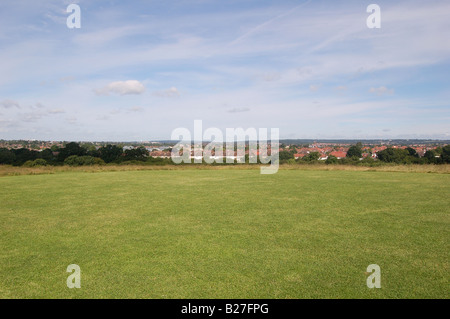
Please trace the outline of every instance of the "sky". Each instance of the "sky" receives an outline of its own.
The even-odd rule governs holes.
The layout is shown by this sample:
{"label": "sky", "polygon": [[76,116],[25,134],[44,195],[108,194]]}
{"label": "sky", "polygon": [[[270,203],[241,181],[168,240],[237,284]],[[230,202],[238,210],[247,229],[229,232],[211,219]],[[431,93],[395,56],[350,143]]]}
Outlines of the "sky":
{"label": "sky", "polygon": [[[386,139],[405,138],[450,139],[450,1],[306,0],[220,0],[126,1],[0,0],[0,139],[24,139],[82,141],[148,141],[169,139],[173,130],[184,126],[193,132],[194,120],[202,120],[204,129],[215,126],[224,132],[226,128],[279,128],[280,138],[319,139]],[[380,28],[367,28],[368,6],[374,2],[380,9]],[[71,13],[66,10],[70,4],[79,4],[81,28],[68,28],[67,20]]]}

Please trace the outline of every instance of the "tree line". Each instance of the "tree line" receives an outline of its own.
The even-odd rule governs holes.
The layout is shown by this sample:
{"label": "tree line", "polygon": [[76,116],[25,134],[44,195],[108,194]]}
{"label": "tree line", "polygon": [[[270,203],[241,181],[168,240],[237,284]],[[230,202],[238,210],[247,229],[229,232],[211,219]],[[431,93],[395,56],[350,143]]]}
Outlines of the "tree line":
{"label": "tree line", "polygon": [[164,164],[167,160],[149,157],[149,153],[147,149],[141,146],[136,148],[124,150],[120,147],[115,145],[108,145],[98,148],[92,147],[84,147],[79,144],[74,142],[69,142],[64,147],[51,149],[50,148],[40,151],[30,150],[26,148],[12,149],[0,148],[0,164],[6,164],[16,166],[26,166],[30,167],[39,166],[53,165],[57,166],[62,165],[78,166],[91,165],[103,165],[109,163],[122,164],[143,163]]}
{"label": "tree line", "polygon": [[[348,150],[345,158],[339,159],[330,154],[324,162],[327,164],[356,164],[361,163],[370,164],[378,162],[384,163],[407,164],[446,164],[450,163],[450,145],[426,151],[423,157],[419,156],[415,149],[408,147],[405,149],[395,148],[389,147],[384,150],[377,152],[377,160],[369,156],[361,160],[363,152],[361,145],[356,145],[352,145]],[[295,160],[295,150],[286,150],[280,152],[279,156],[280,160],[280,163],[305,163],[318,162],[320,157],[320,152],[310,152],[302,158]]]}
{"label": "tree line", "polygon": [[[173,164],[170,158],[167,159],[150,157],[147,149],[142,146],[131,149],[124,150],[120,146],[110,144],[98,148],[86,146],[82,146],[75,142],[70,142],[59,148],[45,149],[41,151],[30,150],[26,148],[12,149],[0,148],[0,164],[32,167],[37,166],[56,165],[82,166],[89,165],[102,165],[110,163],[119,164],[150,164],[158,165]],[[366,164],[384,163],[407,164],[446,164],[450,163],[450,145],[439,147],[433,150],[428,150],[422,158],[417,154],[416,150],[410,147],[405,149],[393,148],[388,148],[382,151],[377,152],[377,161],[370,156],[361,160],[363,152],[360,143],[350,147],[345,158],[339,159],[331,155],[324,161],[320,161],[326,164],[357,164],[361,163]],[[281,164],[286,163],[308,163],[319,162],[320,154],[319,152],[312,152],[299,159],[295,160],[295,148],[279,152],[279,159]],[[246,161],[248,164],[248,155],[245,156]]]}

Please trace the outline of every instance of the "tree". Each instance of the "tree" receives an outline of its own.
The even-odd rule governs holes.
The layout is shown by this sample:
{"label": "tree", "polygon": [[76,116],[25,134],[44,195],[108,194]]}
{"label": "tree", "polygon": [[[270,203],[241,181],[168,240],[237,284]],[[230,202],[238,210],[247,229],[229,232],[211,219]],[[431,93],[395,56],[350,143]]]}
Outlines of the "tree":
{"label": "tree", "polygon": [[99,148],[98,152],[100,156],[100,157],[104,162],[109,163],[119,160],[123,152],[121,148],[115,145],[108,144],[106,146]]}
{"label": "tree", "polygon": [[88,155],[94,157],[99,157],[100,155],[95,145],[90,144],[86,144],[82,146],[86,149],[86,155]]}
{"label": "tree", "polygon": [[319,159],[320,157],[320,153],[318,152],[311,152],[302,158],[304,159],[302,160],[307,161],[315,161]]}
{"label": "tree", "polygon": [[60,148],[59,146],[54,144],[54,146],[53,144],[50,148],[53,152],[57,152],[61,149]]}
{"label": "tree", "polygon": [[442,149],[441,159],[443,163],[450,163],[450,145],[446,145],[448,146],[444,146]]}
{"label": "tree", "polygon": [[62,162],[67,158],[74,155],[79,156],[87,155],[86,154],[86,150],[79,145],[79,144],[74,142],[70,142],[65,145],[65,147],[60,149],[57,157],[58,161]]}
{"label": "tree", "polygon": [[279,153],[279,157],[280,161],[286,161],[290,159],[294,159],[294,153],[292,151],[288,151],[284,150],[285,151],[280,151]]}
{"label": "tree", "polygon": [[415,149],[411,148],[412,147],[407,147],[406,150],[408,151],[409,155],[410,156],[414,157],[418,157],[418,155]]}
{"label": "tree", "polygon": [[54,159],[53,153],[51,149],[46,149],[39,153],[39,158],[46,160],[48,162],[52,162]]}
{"label": "tree", "polygon": [[360,145],[361,145],[360,141],[357,145],[354,145],[352,146],[348,149],[346,157],[353,158],[351,157],[361,158],[362,156],[362,150]]}
{"label": "tree", "polygon": [[26,162],[35,160],[38,156],[38,152],[29,150],[30,149],[22,148],[21,149],[13,150],[13,151],[15,155],[15,160],[13,164],[18,166],[22,165]]}
{"label": "tree", "polygon": [[424,155],[424,156],[428,161],[431,164],[433,164],[437,162],[436,154],[434,150],[428,150]]}
{"label": "tree", "polygon": [[0,164],[13,164],[15,160],[15,154],[11,151],[5,148],[1,148],[0,151]]}
{"label": "tree", "polygon": [[408,155],[409,157],[409,153],[407,150],[401,149],[388,148],[384,150],[377,153],[377,156],[380,161],[392,163],[403,163],[405,160]]}
{"label": "tree", "polygon": [[126,150],[124,156],[124,160],[130,161],[133,160],[141,161],[145,161],[149,154],[149,153],[146,148],[142,147],[139,147],[134,149]]}

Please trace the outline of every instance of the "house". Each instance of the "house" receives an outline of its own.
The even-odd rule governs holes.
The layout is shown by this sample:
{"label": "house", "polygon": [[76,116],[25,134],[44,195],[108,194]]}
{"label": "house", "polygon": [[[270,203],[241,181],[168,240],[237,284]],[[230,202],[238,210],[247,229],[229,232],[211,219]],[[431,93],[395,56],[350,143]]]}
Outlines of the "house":
{"label": "house", "polygon": [[298,154],[294,154],[294,157],[297,161],[297,159],[302,158],[307,155],[303,153],[300,154],[299,152]]}
{"label": "house", "polygon": [[340,151],[333,151],[335,152],[331,152],[330,155],[334,156],[338,159],[345,158],[347,154],[346,152]]}

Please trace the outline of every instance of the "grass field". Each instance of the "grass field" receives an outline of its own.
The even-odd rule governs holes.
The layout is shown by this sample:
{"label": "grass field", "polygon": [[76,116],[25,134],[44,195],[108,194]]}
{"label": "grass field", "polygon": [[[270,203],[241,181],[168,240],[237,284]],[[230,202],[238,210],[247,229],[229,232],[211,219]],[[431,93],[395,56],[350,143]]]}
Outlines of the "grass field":
{"label": "grass field", "polygon": [[[0,178],[0,298],[449,298],[449,274],[450,174],[338,170],[281,170],[275,175],[260,175],[258,170],[230,169],[205,170],[186,169],[182,170],[107,171],[87,172],[72,171],[38,175],[5,176]],[[381,266],[381,289],[367,289],[365,270],[370,263]],[[81,268],[81,289],[67,289],[68,264],[78,264]]]}

